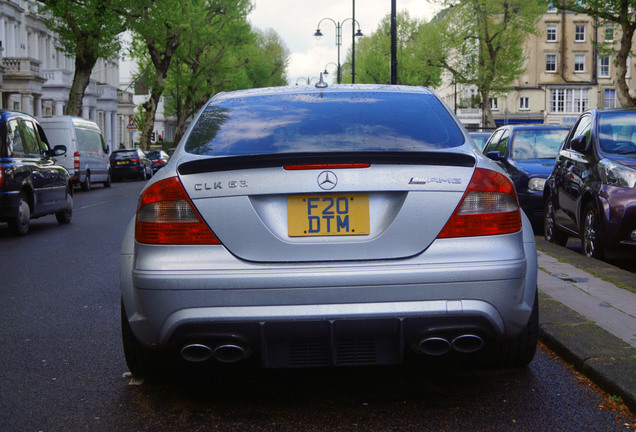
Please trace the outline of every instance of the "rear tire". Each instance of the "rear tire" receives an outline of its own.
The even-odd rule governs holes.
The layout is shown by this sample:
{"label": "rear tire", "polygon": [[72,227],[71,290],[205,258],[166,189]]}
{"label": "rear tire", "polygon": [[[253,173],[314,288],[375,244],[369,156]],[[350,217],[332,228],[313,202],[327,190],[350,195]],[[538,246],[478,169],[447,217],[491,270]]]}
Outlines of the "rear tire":
{"label": "rear tire", "polygon": [[599,259],[604,259],[604,253],[600,241],[600,232],[599,215],[597,210],[593,203],[588,203],[584,210],[581,230],[582,234],[581,241],[582,251],[587,257]]}
{"label": "rear tire", "polygon": [[554,212],[554,208],[551,197],[547,197],[549,198],[545,201],[544,224],[544,237],[546,241],[556,244],[560,246],[565,246],[568,241],[568,235],[558,229],[556,225]]}
{"label": "rear tire", "polygon": [[103,182],[103,186],[106,188],[111,187],[111,177],[110,170],[107,174],[107,178],[105,182]]}
{"label": "rear tire", "polygon": [[149,377],[157,377],[169,374],[175,368],[170,368],[171,361],[171,352],[148,349],[139,342],[132,332],[122,300],[121,305],[121,322],[123,346],[126,362],[131,373],[136,377],[142,378]]}
{"label": "rear tire", "polygon": [[89,191],[91,188],[90,173],[87,172],[87,173],[84,180],[81,184],[81,187],[82,191]]}
{"label": "rear tire", "polygon": [[69,224],[72,218],[73,208],[73,198],[68,188],[67,187],[66,200],[66,208],[63,210],[55,213],[56,218],[59,224]]}
{"label": "rear tire", "polygon": [[486,348],[486,357],[484,360],[485,365],[494,367],[511,368],[517,368],[526,366],[531,362],[535,355],[538,339],[539,320],[538,313],[538,292],[536,292],[534,301],[529,320],[524,330],[516,336],[499,340],[493,341],[491,346]]}
{"label": "rear tire", "polygon": [[21,192],[19,200],[18,209],[18,214],[13,218],[8,220],[9,229],[15,234],[19,236],[23,236],[28,234],[30,223],[30,205],[27,196],[24,192]]}

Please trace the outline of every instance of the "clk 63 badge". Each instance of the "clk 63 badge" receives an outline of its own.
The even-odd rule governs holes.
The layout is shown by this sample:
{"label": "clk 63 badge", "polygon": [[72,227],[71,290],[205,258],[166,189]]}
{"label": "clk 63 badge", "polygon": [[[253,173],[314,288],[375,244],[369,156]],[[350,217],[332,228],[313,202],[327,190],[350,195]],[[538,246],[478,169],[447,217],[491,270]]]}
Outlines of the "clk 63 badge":
{"label": "clk 63 badge", "polygon": [[221,182],[199,183],[194,185],[194,191],[213,190],[222,189],[225,187],[232,189],[235,188],[243,188],[247,187],[247,180],[233,180],[226,183]]}

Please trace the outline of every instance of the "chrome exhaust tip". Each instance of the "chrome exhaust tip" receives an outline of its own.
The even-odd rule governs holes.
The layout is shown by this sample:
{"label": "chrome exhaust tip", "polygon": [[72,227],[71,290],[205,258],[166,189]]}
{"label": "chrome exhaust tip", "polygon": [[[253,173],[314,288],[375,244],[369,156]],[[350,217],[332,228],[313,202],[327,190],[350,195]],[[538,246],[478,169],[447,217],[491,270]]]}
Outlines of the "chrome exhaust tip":
{"label": "chrome exhaust tip", "polygon": [[190,362],[203,362],[208,360],[213,357],[213,352],[211,348],[206,345],[202,344],[188,344],[183,347],[180,352],[182,358]]}
{"label": "chrome exhaust tip", "polygon": [[249,349],[240,345],[232,344],[223,344],[215,347],[212,354],[216,360],[226,363],[232,363],[237,362],[249,356],[251,352]]}
{"label": "chrome exhaust tip", "polygon": [[472,334],[466,334],[457,337],[452,341],[452,345],[453,349],[459,352],[464,353],[473,353],[478,351],[484,346],[484,342],[482,338],[476,335]]}
{"label": "chrome exhaust tip", "polygon": [[419,351],[425,354],[433,356],[440,356],[445,354],[449,352],[451,348],[451,343],[447,339],[440,337],[429,337],[424,339],[420,340],[417,346]]}

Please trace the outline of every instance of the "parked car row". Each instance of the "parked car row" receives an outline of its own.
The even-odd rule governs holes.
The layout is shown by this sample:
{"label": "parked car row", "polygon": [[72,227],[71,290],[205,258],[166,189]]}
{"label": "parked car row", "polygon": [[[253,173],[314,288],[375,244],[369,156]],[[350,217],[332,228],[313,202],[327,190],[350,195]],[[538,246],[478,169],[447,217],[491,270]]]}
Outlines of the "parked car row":
{"label": "parked car row", "polygon": [[514,182],[521,206],[537,227],[541,225],[546,240],[564,246],[570,237],[578,237],[581,241],[582,252],[587,256],[601,259],[618,254],[636,256],[636,109],[597,110],[593,109],[582,114],[572,128],[543,125],[509,125],[498,128],[487,141],[483,153],[502,167]]}
{"label": "parked car row", "polygon": [[132,177],[146,180],[166,164],[169,158],[163,151],[159,151],[159,157],[153,156],[155,162],[139,149],[116,150],[111,153],[102,136],[98,125],[94,122],[72,116],[43,117],[38,119],[22,113],[0,110],[0,222],[8,223],[10,230],[19,235],[27,235],[31,219],[54,213],[58,221],[63,224],[69,223],[72,215],[74,185],[80,185],[82,190],[89,191],[94,183],[101,183],[106,187],[110,187],[111,179],[118,180],[124,177]]}
{"label": "parked car row", "polygon": [[636,255],[636,109],[619,110],[591,110],[581,116],[570,131],[563,143],[544,191],[545,219],[545,239],[564,246],[570,236],[580,237],[583,254],[600,259],[615,253]]}

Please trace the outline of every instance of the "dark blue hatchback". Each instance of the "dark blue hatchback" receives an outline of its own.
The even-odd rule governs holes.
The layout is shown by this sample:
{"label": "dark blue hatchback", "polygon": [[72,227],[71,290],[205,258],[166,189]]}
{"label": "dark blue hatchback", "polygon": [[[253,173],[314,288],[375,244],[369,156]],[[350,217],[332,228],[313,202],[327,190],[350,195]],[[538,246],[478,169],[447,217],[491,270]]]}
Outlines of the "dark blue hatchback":
{"label": "dark blue hatchback", "polygon": [[32,117],[26,114],[0,110],[0,222],[7,222],[11,230],[18,235],[24,235],[28,233],[31,219],[55,213],[58,222],[62,224],[69,223],[72,215],[73,203],[72,195],[73,191],[69,172],[55,161],[54,157],[64,155],[67,147],[61,145],[51,149],[44,132],[38,122]]}
{"label": "dark blue hatchback", "polygon": [[486,156],[495,161],[505,170],[514,182],[521,207],[533,223],[539,225],[543,223],[543,191],[546,180],[552,171],[559,149],[569,130],[565,127],[545,125],[508,125],[499,128],[494,132],[484,147],[483,152]]}

